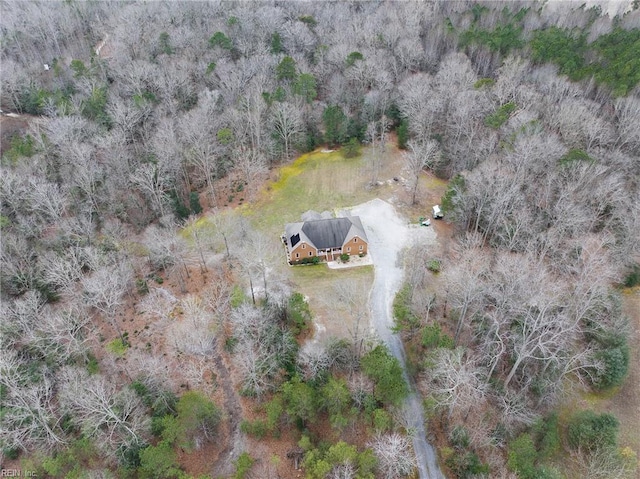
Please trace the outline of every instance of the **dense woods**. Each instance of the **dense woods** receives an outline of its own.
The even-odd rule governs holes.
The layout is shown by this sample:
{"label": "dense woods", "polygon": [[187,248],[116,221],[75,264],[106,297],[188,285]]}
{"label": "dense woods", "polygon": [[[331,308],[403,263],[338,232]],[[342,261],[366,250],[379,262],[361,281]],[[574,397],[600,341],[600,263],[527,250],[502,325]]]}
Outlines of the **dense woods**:
{"label": "dense woods", "polygon": [[[397,330],[406,345],[412,382],[417,383],[447,477],[632,477],[638,458],[618,445],[619,418],[586,410],[561,419],[555,407],[570,388],[610,392],[624,383],[630,360],[628,321],[622,311],[620,289],[640,284],[640,10],[634,1],[614,12],[576,2],[167,2],[1,2],[2,85],[1,244],[0,463],[38,472],[38,477],[190,477],[185,468],[195,450],[216,451],[218,462],[207,464],[212,477],[279,477],[282,466],[266,454],[258,460],[243,449],[244,440],[292,439],[289,458],[311,478],[411,477],[416,465],[400,408],[409,391],[398,362],[383,345],[354,336],[307,348],[313,314],[306,300],[276,272],[281,246],[230,208],[253,199],[270,172],[299,154],[319,148],[342,148],[346,157],[364,154],[368,184],[375,188],[390,140],[404,151],[410,203],[421,202],[420,179],[425,170],[449,182],[441,207],[455,231],[445,251],[435,260],[416,246],[407,255],[432,261],[406,261],[406,283],[393,304]],[[335,297],[358,322],[368,314],[353,285],[338,284]],[[202,232],[196,216],[205,210],[216,212],[212,231]],[[204,285],[197,295],[188,288],[199,281]]]}

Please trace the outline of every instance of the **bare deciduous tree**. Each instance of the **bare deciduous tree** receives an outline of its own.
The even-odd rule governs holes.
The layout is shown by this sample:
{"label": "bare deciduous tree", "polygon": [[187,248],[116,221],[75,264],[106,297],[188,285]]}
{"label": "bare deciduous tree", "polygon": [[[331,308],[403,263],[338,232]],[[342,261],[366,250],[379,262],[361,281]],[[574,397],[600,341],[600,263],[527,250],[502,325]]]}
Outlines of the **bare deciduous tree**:
{"label": "bare deciduous tree", "polygon": [[168,341],[172,344],[176,351],[185,354],[205,357],[210,355],[214,349],[214,341],[215,337],[209,314],[204,303],[200,297],[193,295],[188,295],[180,301],[180,307],[184,316],[181,321],[176,321],[168,331],[169,338]]}
{"label": "bare deciduous tree", "polygon": [[369,444],[379,461],[378,467],[382,475],[385,479],[394,479],[411,475],[414,471],[417,465],[415,456],[408,437],[395,433],[376,436],[373,441]]}
{"label": "bare deciduous tree", "polygon": [[123,303],[123,295],[128,291],[132,277],[132,271],[127,264],[123,263],[122,264],[108,267],[102,267],[89,276],[87,276],[82,280],[83,292],[83,298],[87,306],[94,308],[103,314],[109,320],[120,336],[122,336],[121,330],[115,317],[117,310]]}
{"label": "bare deciduous tree", "polygon": [[267,172],[267,161],[264,155],[260,152],[250,148],[240,147],[233,152],[234,162],[235,166],[240,170],[246,184],[245,189],[249,200],[253,199],[255,193],[258,188],[258,182]]}
{"label": "bare deciduous tree", "polygon": [[97,444],[107,456],[113,458],[119,445],[131,443],[141,443],[148,433],[149,421],[144,406],[133,390],[126,388],[119,390],[114,382],[107,379],[101,375],[88,375],[85,371],[70,367],[64,369],[59,397],[62,408],[69,412],[87,437],[95,438]]}
{"label": "bare deciduous tree", "polygon": [[54,391],[54,384],[49,373],[40,371],[38,380],[34,381],[25,376],[25,368],[26,364],[22,364],[16,352],[8,348],[0,354],[0,385],[3,389],[2,399],[3,415],[0,430],[0,444],[7,449],[17,448],[27,451],[37,448],[45,450],[51,450],[66,443],[66,439],[58,426],[58,417],[55,412]]}
{"label": "bare deciduous tree", "polygon": [[449,349],[439,348],[432,359],[432,365],[426,373],[430,383],[426,389],[430,391],[440,407],[446,408],[449,418],[455,417],[465,421],[472,409],[480,406],[484,400],[487,388],[484,380],[484,372],[475,359],[468,356],[463,348]]}
{"label": "bare deciduous tree", "polygon": [[168,189],[168,185],[165,178],[161,175],[156,166],[152,164],[146,163],[141,165],[131,174],[130,179],[133,184],[138,187],[143,194],[149,199],[152,208],[159,217],[164,217],[168,201],[168,197],[166,193]]}
{"label": "bare deciduous tree", "polygon": [[419,183],[420,174],[424,168],[435,169],[438,161],[438,143],[432,140],[431,141],[423,142],[410,141],[408,144],[408,152],[403,155],[405,160],[405,166],[411,178],[411,187],[412,197],[411,204],[415,204]]}
{"label": "bare deciduous tree", "polygon": [[272,115],[272,119],[274,130],[278,137],[282,140],[284,147],[284,159],[287,160],[290,158],[290,148],[297,135],[301,134],[303,125],[300,108],[292,104],[283,102],[276,102],[273,108]]}

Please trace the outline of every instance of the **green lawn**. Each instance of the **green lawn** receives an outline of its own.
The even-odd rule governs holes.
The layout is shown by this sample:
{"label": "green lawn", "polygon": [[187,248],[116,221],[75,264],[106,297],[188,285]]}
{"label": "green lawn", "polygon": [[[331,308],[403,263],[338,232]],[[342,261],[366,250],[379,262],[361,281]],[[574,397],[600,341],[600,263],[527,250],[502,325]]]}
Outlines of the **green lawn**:
{"label": "green lawn", "polygon": [[244,206],[239,209],[246,216],[261,230],[269,234],[279,234],[283,229],[285,223],[300,221],[301,214],[311,209],[321,212],[325,210],[333,211],[340,208],[352,206],[373,198],[373,193],[365,190],[366,179],[362,173],[363,165],[362,157],[351,159],[344,159],[340,152],[324,153],[317,151],[303,155],[290,165],[280,168],[278,180],[267,185],[255,202]]}

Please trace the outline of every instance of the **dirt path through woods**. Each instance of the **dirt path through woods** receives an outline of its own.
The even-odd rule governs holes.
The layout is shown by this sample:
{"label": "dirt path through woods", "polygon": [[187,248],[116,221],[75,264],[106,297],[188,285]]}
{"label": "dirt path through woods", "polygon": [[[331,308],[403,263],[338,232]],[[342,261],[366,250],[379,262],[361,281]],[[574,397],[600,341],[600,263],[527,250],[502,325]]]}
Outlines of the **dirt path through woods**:
{"label": "dirt path through woods", "polygon": [[242,410],[239,397],[233,385],[229,371],[225,364],[219,351],[216,351],[213,357],[214,362],[218,376],[217,380],[224,392],[224,409],[229,416],[228,425],[229,430],[227,444],[220,454],[218,459],[214,465],[212,473],[212,477],[230,477],[233,473],[233,460],[237,459],[244,449],[244,442],[242,434],[239,427],[242,416]]}

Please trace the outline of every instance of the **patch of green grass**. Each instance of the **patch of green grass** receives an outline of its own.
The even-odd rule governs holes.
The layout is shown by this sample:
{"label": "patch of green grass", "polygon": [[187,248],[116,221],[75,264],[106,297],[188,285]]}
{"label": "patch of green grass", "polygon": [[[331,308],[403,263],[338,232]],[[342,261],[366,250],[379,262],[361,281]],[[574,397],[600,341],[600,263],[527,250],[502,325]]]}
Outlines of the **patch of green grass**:
{"label": "patch of green grass", "polygon": [[109,352],[117,357],[124,357],[129,346],[127,343],[120,338],[116,338],[107,344],[106,348]]}
{"label": "patch of green grass", "polygon": [[281,231],[285,223],[299,221],[302,213],[311,209],[318,211],[333,211],[337,208],[352,206],[371,199],[374,195],[364,189],[365,179],[361,172],[363,164],[362,158],[345,159],[339,151],[328,153],[316,151],[301,156],[291,164],[280,168],[278,180],[268,185],[257,202],[251,205],[247,205],[240,210],[260,229],[274,233]]}
{"label": "patch of green grass", "polygon": [[337,279],[353,279],[370,277],[373,279],[374,266],[367,265],[354,268],[340,269],[334,270],[330,269],[323,263],[318,265],[295,267],[291,268],[293,277],[295,282],[306,287],[307,286],[311,288],[320,281],[326,281],[332,283]]}
{"label": "patch of green grass", "polygon": [[231,293],[230,304],[233,308],[237,308],[244,303],[248,301],[249,298],[245,295],[242,289],[239,285],[235,284],[233,288]]}

